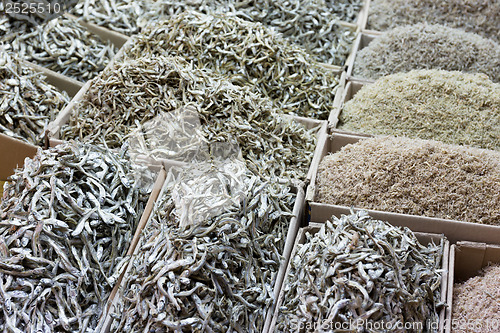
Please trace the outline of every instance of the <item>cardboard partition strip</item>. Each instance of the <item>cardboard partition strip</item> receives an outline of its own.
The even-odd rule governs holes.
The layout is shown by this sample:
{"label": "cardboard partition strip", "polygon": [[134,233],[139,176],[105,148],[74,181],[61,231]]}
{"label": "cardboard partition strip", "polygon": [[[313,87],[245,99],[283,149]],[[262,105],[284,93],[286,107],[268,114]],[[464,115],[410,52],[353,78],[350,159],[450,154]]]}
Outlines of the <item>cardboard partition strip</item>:
{"label": "cardboard partition strip", "polygon": [[65,91],[70,97],[74,97],[82,87],[83,83],[74,79],[53,71],[42,66],[29,62],[25,60],[21,60],[25,65],[31,68],[35,71],[44,74],[46,77],[46,81],[61,91]]}
{"label": "cardboard partition strip", "polygon": [[90,22],[88,22],[81,18],[77,16],[70,14],[66,13],[65,16],[72,19],[76,20],[80,25],[84,27],[90,32],[98,36],[103,40],[109,41],[118,48],[120,48],[128,41],[129,37],[120,33],[113,31]]}
{"label": "cardboard partition strip", "polygon": [[[297,252],[299,244],[304,244],[307,233],[314,234],[320,230],[322,223],[312,223],[307,227],[301,228],[298,232],[294,243],[293,250],[290,256],[284,279],[277,302],[268,332],[271,333],[275,332],[275,328],[276,326],[280,308],[283,303],[285,295],[284,292],[284,287],[288,277],[290,277],[291,261]],[[442,263],[443,274],[441,281],[441,300],[443,303],[446,299],[448,290],[448,278],[449,256],[450,246],[449,242],[445,240]],[[442,235],[429,233],[423,233],[415,232],[417,239],[423,244],[427,244],[432,241],[439,242],[443,237]],[[445,320],[446,312],[444,307],[439,314],[439,327],[438,332],[440,333],[444,331]]]}
{"label": "cardboard partition strip", "polygon": [[[453,300],[454,284],[466,281],[468,279],[477,275],[485,267],[491,263],[500,263],[500,246],[496,245],[472,242],[459,242],[455,245],[452,245],[450,251],[450,260],[448,280],[447,307],[445,325],[445,333],[451,333],[455,328],[462,329],[458,326],[468,324],[454,320],[452,315],[453,311]],[[492,318],[491,323],[476,323],[479,324],[496,324],[497,330],[500,323],[500,319],[496,318]]]}
{"label": "cardboard partition strip", "polygon": [[354,67],[355,67],[356,59],[358,52],[369,45],[375,38],[380,35],[372,35],[365,33],[360,33],[357,37],[353,47],[352,57],[349,60],[347,71],[347,79],[350,80],[366,82],[370,83],[375,82],[375,80],[361,77],[353,75]]}

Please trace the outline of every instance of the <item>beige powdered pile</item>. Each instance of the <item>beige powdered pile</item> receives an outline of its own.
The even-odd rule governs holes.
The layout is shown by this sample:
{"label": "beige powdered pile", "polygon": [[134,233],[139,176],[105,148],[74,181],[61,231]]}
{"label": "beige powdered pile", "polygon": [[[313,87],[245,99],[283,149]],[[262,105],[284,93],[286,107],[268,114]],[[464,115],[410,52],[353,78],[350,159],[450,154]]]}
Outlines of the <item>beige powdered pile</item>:
{"label": "beige powdered pile", "polygon": [[440,142],[405,138],[381,137],[361,140],[355,144],[347,145],[337,152],[324,157],[319,167],[317,179],[318,188],[316,201],[323,203],[341,205],[415,215],[458,220],[495,225],[500,225],[500,153],[496,152],[444,144]]}
{"label": "beige powdered pile", "polygon": [[500,323],[500,304],[498,300],[500,299],[500,265],[496,264],[485,268],[479,275],[471,278],[464,283],[454,284],[453,298],[452,323],[452,332],[468,333],[487,332],[498,332]]}
{"label": "beige powdered pile", "polygon": [[451,71],[460,71],[470,73],[484,73],[494,82],[500,82],[500,45],[489,39],[484,38],[474,33],[468,33],[458,29],[449,28],[442,25],[432,25],[421,23],[414,25],[397,27],[374,39],[369,45],[358,52],[354,66],[354,75],[365,78],[376,79],[386,75],[418,69],[441,69]]}
{"label": "beige powdered pile", "polygon": [[437,140],[447,143],[473,146],[488,149],[500,150],[500,84],[493,83],[484,74],[469,74],[439,70],[417,70],[409,72],[390,75],[378,79],[375,83],[365,86],[349,101],[345,105],[340,115],[339,127],[349,131]]}

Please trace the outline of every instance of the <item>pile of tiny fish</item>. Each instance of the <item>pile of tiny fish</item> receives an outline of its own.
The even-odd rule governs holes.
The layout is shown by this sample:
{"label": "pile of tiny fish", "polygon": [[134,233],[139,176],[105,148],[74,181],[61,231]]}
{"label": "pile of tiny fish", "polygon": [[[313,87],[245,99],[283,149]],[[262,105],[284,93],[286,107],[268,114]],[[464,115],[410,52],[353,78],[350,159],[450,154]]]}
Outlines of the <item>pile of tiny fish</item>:
{"label": "pile of tiny fish", "polygon": [[109,62],[114,56],[117,50],[110,41],[104,41],[81,25],[74,19],[66,17],[59,17],[39,26],[33,27],[27,23],[18,21],[13,23],[4,17],[0,19],[0,41],[9,45],[11,51],[17,53],[19,57],[80,81],[85,81],[94,78]]}
{"label": "pile of tiny fish", "polygon": [[383,31],[399,26],[423,22],[427,22],[431,24],[442,24],[449,27],[456,28],[469,32],[477,33],[477,34],[500,43],[499,24],[498,13],[500,13],[500,2],[497,0],[483,0],[479,1],[465,0],[450,0],[437,2],[434,0],[374,0],[370,3],[367,27],[372,30]]}
{"label": "pile of tiny fish", "polygon": [[353,69],[353,75],[363,78],[376,79],[386,75],[418,69],[439,69],[451,71],[460,71],[468,73],[484,73],[494,82],[500,82],[500,45],[492,40],[484,38],[474,33],[469,33],[459,29],[450,28],[439,24],[432,25],[423,23],[413,25],[397,27],[382,34],[369,43],[367,47],[363,48],[357,52]]}
{"label": "pile of tiny fish", "polygon": [[34,145],[43,145],[46,127],[50,121],[54,119],[58,112],[69,102],[69,98],[65,92],[61,93],[58,89],[47,83],[43,74],[35,72],[27,66],[20,60],[0,47],[0,131],[4,134]]}
{"label": "pile of tiny fish", "polygon": [[500,84],[492,82],[485,74],[473,74],[431,69],[433,70],[413,70],[409,72],[389,75],[380,78],[372,84],[365,85],[344,105],[339,117],[339,128],[345,130],[380,135],[404,136],[414,138],[437,140],[450,144],[467,145],[487,149],[500,150]]}
{"label": "pile of tiny fish", "polygon": [[[243,4],[238,11],[241,17],[254,21],[260,22],[275,29],[292,42],[301,45],[319,61],[325,63],[339,66],[343,66],[349,54],[356,35],[354,28],[343,26],[333,8],[343,8],[339,10],[349,9],[345,12],[348,16],[353,16],[354,9],[342,2],[337,5],[338,1],[304,0],[281,0],[275,1],[259,0],[250,2],[252,6],[246,8]],[[356,7],[362,5],[360,0]]]}
{"label": "pile of tiny fish", "polygon": [[[305,126],[279,113],[268,99],[260,97],[244,87],[235,86],[207,70],[195,69],[183,59],[160,57],[142,58],[121,63],[117,63],[94,80],[88,91],[72,113],[70,121],[61,128],[61,138],[65,140],[77,138],[91,142],[100,142],[104,139],[110,148],[120,147],[137,127],[164,113],[190,106],[196,108],[205,142],[235,142],[239,144],[244,158],[253,172],[288,178],[302,179],[307,172],[315,146],[315,129],[307,130]],[[171,150],[157,147],[154,151],[156,156],[169,158]],[[171,130],[177,133],[184,130],[181,125]],[[191,151],[187,149],[185,154],[190,155]]]}
{"label": "pile of tiny fish", "polygon": [[[182,213],[174,200],[171,186],[166,185],[165,191],[156,207],[151,220],[144,231],[136,253],[130,261],[130,270],[124,275],[123,294],[111,315],[114,319],[110,332],[261,332],[265,317],[274,300],[274,286],[280,265],[282,251],[294,199],[287,186],[280,185],[277,179],[265,183],[248,172],[242,180],[242,186],[235,188],[228,187],[221,199],[225,210],[187,227],[180,227],[179,219]],[[230,170],[219,169],[217,176],[211,174],[191,179],[200,183],[213,183],[219,179],[223,186],[234,183],[235,174]],[[189,168],[176,185],[188,186],[186,176],[192,174]],[[203,212],[213,211],[213,207],[201,206]],[[245,189],[246,195],[242,197],[240,189]],[[226,196],[235,201],[229,205]]]}
{"label": "pile of tiny fish", "polygon": [[7,332],[84,332],[95,328],[112,289],[126,262],[124,258],[144,205],[146,196],[134,184],[134,177],[124,151],[114,153],[103,147],[72,143],[66,143],[47,150],[39,150],[33,159],[27,158],[23,169],[16,170],[5,189],[0,212],[0,330]]}
{"label": "pile of tiny fish", "polygon": [[84,20],[126,35],[131,36],[139,32],[141,27],[148,19],[144,16],[148,13],[157,17],[159,14],[151,11],[151,4],[158,0],[143,0],[139,1],[133,0],[85,0],[80,2],[72,9],[71,13],[84,19]]}
{"label": "pile of tiny fish", "polygon": [[249,86],[257,92],[272,99],[278,108],[284,112],[306,117],[321,119],[327,119],[331,111],[339,80],[339,74],[319,64],[300,46],[288,41],[272,29],[261,24],[247,21],[230,14],[204,14],[193,12],[183,12],[161,22],[154,22],[135,37],[129,49],[124,52],[125,59],[134,59],[145,56],[153,57],[158,55],[182,57],[199,68],[208,68],[223,75],[236,85]]}
{"label": "pile of tiny fish", "polygon": [[361,211],[341,218],[332,217],[332,222],[326,221],[316,233],[307,232],[305,242],[299,245],[295,254],[290,260],[290,270],[285,281],[283,302],[280,308],[275,332],[292,332],[294,328],[302,327],[301,332],[330,332],[336,324],[347,324],[350,332],[364,332],[370,323],[384,323],[384,327],[398,327],[396,323],[421,323],[424,332],[430,332],[428,324],[435,323],[438,319],[442,273],[441,264],[444,248],[444,239],[436,246],[432,241],[424,247],[409,229],[391,226],[389,223],[372,219],[366,212]]}

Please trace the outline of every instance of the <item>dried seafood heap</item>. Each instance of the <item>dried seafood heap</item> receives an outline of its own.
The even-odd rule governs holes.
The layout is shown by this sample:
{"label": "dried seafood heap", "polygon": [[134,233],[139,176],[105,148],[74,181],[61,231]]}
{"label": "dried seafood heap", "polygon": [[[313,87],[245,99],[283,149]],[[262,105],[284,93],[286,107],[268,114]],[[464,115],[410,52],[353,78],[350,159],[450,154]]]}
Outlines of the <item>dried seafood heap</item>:
{"label": "dried seafood heap", "polygon": [[443,144],[439,142],[413,139],[387,137],[366,139],[344,147],[338,152],[324,157],[319,167],[317,181],[318,186],[317,201],[324,203],[350,206],[408,214],[496,225],[500,224],[500,153],[496,152]]}
{"label": "dried seafood heap", "polygon": [[[475,333],[479,330],[483,332],[495,332],[498,328],[498,320],[499,306],[497,301],[500,296],[500,282],[498,278],[500,271],[500,265],[494,264],[483,269],[478,276],[473,277],[462,283],[454,283],[453,300],[452,319],[455,324],[452,327],[452,332],[469,333]],[[476,323],[472,327],[466,323]]]}
{"label": "dried seafood heap", "polygon": [[19,57],[67,76],[82,81],[90,80],[100,73],[114,56],[117,50],[110,41],[104,41],[71,18],[61,17],[50,21],[43,25],[33,27],[26,23],[18,21],[12,23],[4,16],[0,21],[0,41],[10,45],[10,50],[16,53]]}
{"label": "dried seafood heap", "polygon": [[[123,34],[130,36],[139,32],[141,25],[146,22],[144,15],[151,11],[151,5],[157,0],[143,0],[139,1],[133,0],[117,0],[113,1],[107,0],[85,0],[80,2],[72,9],[71,13],[83,18],[84,20]],[[154,15],[157,16],[156,12]]]}
{"label": "dried seafood heap", "polygon": [[272,99],[283,112],[326,120],[331,110],[339,79],[338,75],[318,64],[300,47],[287,41],[271,29],[259,23],[248,22],[233,15],[222,15],[218,14],[208,15],[192,12],[185,12],[174,16],[161,23],[155,22],[136,37],[129,50],[125,51],[125,56],[132,59],[144,56],[180,56],[193,63],[200,68],[209,68],[226,76],[233,84],[253,87],[255,91]]}
{"label": "dried seafood heap", "polygon": [[43,141],[46,128],[49,122],[54,119],[58,111],[62,109],[69,101],[69,98],[66,93],[62,93],[54,87],[46,82],[43,74],[35,72],[24,64],[16,57],[0,47],[0,130],[2,133],[23,141],[36,145],[43,145]]}
{"label": "dried seafood heap", "polygon": [[[253,172],[289,178],[302,179],[307,171],[314,150],[315,138],[312,130],[306,130],[304,126],[283,116],[273,107],[271,102],[252,93],[249,89],[235,86],[210,72],[193,68],[181,58],[166,58],[161,56],[153,58],[143,58],[118,64],[95,79],[83,100],[73,112],[70,122],[61,128],[61,137],[65,139],[78,138],[92,142],[100,142],[103,138],[111,148],[120,146],[137,125],[142,125],[161,114],[189,106],[194,107],[198,114],[205,142],[237,142],[249,167]],[[169,151],[155,150],[157,157],[169,157]],[[186,154],[191,154],[192,150],[186,149]],[[182,160],[183,154],[175,156]],[[184,129],[178,128],[176,133]]]}
{"label": "dried seafood heap", "polygon": [[364,211],[339,218],[332,216],[333,222],[326,221],[316,233],[307,233],[305,242],[299,245],[294,257],[290,259],[290,270],[284,285],[284,300],[280,308],[275,332],[332,332],[334,327],[350,328],[345,331],[354,332],[372,331],[368,327],[377,323],[385,328],[377,331],[400,332],[394,328],[405,323],[419,324],[423,329],[414,331],[429,332],[428,324],[438,320],[442,272],[441,263],[444,250],[444,241],[437,245],[431,242],[424,247],[410,230],[392,226],[386,222],[374,220]]}
{"label": "dried seafood heap", "polygon": [[500,45],[490,40],[473,33],[468,33],[458,29],[449,28],[442,25],[431,25],[420,23],[415,25],[398,27],[386,32],[372,41],[368,46],[362,49],[357,53],[353,71],[355,76],[372,79],[377,79],[383,76],[400,72],[407,72],[414,69],[439,69],[451,71],[460,71],[470,73],[486,73],[493,82],[500,82]]}
{"label": "dried seafood heap", "polygon": [[33,159],[27,158],[23,169],[17,170],[6,187],[1,206],[0,239],[0,277],[3,310],[0,317],[0,330],[14,332],[59,332],[63,331],[82,332],[95,328],[104,306],[119,275],[124,267],[124,258],[144,205],[145,197],[134,184],[134,180],[129,163],[124,156],[125,152],[115,154],[102,147],[69,143],[65,143],[49,150],[40,150]]}
{"label": "dried seafood heap", "polygon": [[356,131],[373,134],[383,134],[437,140],[452,144],[468,145],[488,149],[500,150],[500,84],[491,82],[484,74],[469,74],[436,70],[417,70],[383,77],[372,84],[364,87],[349,101],[345,105],[339,117],[339,127],[345,130]]}
{"label": "dried seafood heap", "polygon": [[368,28],[373,30],[384,31],[398,26],[426,22],[433,24],[442,24],[447,26],[464,30],[468,32],[473,32],[500,43],[499,24],[498,14],[500,11],[500,2],[496,0],[473,1],[469,0],[455,0],[441,1],[437,2],[433,0],[373,0],[370,5],[370,10],[368,20]]}
{"label": "dried seafood heap", "polygon": [[[274,300],[274,289],[291,212],[290,208],[295,198],[285,185],[279,185],[277,178],[265,183],[248,172],[241,174],[238,168],[232,170],[225,168],[229,163],[234,167],[239,163],[227,162],[221,163],[216,176],[203,168],[194,171],[196,178],[191,174],[191,169],[186,170],[174,186],[166,186],[166,190],[154,212],[151,220],[142,235],[137,254],[132,258],[130,271],[124,277],[124,297],[119,299],[119,303],[112,315],[115,319],[110,332],[176,331],[181,332],[261,332],[266,314]],[[181,210],[189,207],[175,203],[175,187],[191,187],[190,180],[223,190],[224,194],[220,196],[219,206],[224,211],[214,212],[212,207],[201,205],[196,200],[197,207],[203,209],[202,215],[210,211],[212,216],[184,228],[178,223],[182,215]],[[207,201],[213,199],[206,196],[200,199]],[[204,175],[198,176],[198,171],[204,171]],[[234,182],[242,182],[235,188]]]}

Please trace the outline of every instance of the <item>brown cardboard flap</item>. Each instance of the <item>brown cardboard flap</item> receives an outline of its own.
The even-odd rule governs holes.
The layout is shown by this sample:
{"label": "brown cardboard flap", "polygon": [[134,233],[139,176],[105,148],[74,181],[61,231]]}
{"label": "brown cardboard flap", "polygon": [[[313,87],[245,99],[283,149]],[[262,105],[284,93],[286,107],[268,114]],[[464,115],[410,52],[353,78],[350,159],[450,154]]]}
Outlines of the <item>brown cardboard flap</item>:
{"label": "brown cardboard flap", "polygon": [[7,178],[13,174],[15,169],[24,165],[25,158],[28,157],[32,158],[37,152],[37,147],[10,137],[6,135],[0,133],[0,156],[2,160],[0,164],[0,180],[7,180]]}

